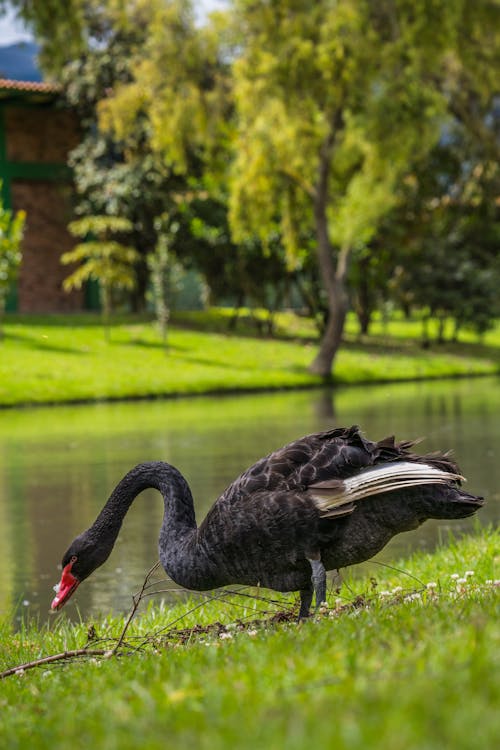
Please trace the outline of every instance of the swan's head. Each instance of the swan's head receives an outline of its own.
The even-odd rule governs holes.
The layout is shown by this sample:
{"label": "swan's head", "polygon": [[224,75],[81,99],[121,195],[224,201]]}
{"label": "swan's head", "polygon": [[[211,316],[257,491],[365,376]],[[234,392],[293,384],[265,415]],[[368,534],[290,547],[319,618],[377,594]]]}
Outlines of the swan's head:
{"label": "swan's head", "polygon": [[99,546],[83,534],[74,540],[62,558],[62,573],[60,583],[54,587],[56,595],[51,604],[51,609],[59,610],[70,598],[80,583],[105,562],[111,551],[102,546]]}

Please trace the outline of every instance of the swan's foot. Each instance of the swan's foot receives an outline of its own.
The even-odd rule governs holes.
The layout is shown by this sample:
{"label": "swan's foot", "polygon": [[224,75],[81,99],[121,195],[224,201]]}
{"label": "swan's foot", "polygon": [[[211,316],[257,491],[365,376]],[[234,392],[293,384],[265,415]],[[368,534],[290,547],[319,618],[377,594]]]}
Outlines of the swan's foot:
{"label": "swan's foot", "polygon": [[312,582],[315,594],[315,608],[317,612],[322,603],[326,601],[326,570],[320,559],[308,559],[312,569]]}
{"label": "swan's foot", "polygon": [[299,624],[301,621],[310,617],[310,608],[312,600],[313,595],[313,591],[312,586],[311,588],[300,590],[300,601],[301,601],[299,614],[298,617]]}
{"label": "swan's foot", "polygon": [[315,611],[318,611],[320,606],[326,599],[326,590],[327,586],[326,579],[326,570],[318,555],[318,559],[307,558],[311,566],[312,572],[311,581],[313,586],[300,591],[300,598],[301,602],[298,621],[308,618],[310,615],[310,608],[314,591],[315,597]]}

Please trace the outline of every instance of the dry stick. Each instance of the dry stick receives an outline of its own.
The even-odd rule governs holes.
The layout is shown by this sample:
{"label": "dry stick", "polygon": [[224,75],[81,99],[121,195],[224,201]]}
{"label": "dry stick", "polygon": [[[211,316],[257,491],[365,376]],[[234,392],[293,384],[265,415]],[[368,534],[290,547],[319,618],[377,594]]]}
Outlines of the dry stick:
{"label": "dry stick", "polygon": [[144,580],[140,591],[132,597],[133,601],[133,606],[123,629],[115,646],[111,651],[110,656],[115,655],[122,644],[126,633],[131,622],[137,610],[148,582],[153,573],[158,569],[161,562],[157,561],[147,574]]}
{"label": "dry stick", "polygon": [[17,666],[8,669],[0,673],[0,680],[15,674],[21,674],[30,669],[57,661],[67,659],[83,656],[103,656],[107,652],[103,650],[91,650],[84,648],[63,652],[58,654],[52,655]]}

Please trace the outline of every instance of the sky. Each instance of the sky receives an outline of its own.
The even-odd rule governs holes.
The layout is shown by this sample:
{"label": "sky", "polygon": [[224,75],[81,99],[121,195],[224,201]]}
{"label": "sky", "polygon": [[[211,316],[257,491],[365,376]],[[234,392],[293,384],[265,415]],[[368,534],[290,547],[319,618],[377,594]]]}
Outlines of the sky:
{"label": "sky", "polygon": [[0,16],[0,45],[2,46],[10,44],[17,41],[28,40],[32,38],[31,34],[25,30],[22,24],[15,19],[15,14],[11,11],[4,16]]}
{"label": "sky", "polygon": [[[15,18],[15,14],[11,11],[4,16],[0,17],[0,46],[8,45],[17,41],[28,40],[32,38],[31,34],[23,27],[22,23]],[[210,11],[223,8],[226,4],[228,0],[194,0],[194,5],[197,12],[201,17]]]}

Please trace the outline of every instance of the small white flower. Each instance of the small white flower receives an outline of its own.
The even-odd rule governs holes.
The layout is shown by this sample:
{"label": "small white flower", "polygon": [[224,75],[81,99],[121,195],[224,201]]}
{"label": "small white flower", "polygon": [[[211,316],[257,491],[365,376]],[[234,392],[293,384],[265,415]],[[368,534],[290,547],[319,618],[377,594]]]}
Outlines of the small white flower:
{"label": "small white flower", "polygon": [[466,578],[473,576],[475,574],[473,570],[467,570],[464,575],[465,575]]}
{"label": "small white flower", "polygon": [[491,579],[487,579],[485,582],[486,585],[493,585],[494,583],[495,582]]}
{"label": "small white flower", "polygon": [[422,598],[421,597],[420,593],[416,592],[405,596],[405,601],[418,601]]}
{"label": "small white flower", "polygon": [[452,573],[450,577],[452,580],[456,580],[460,578],[459,574],[455,573],[453,575]]}
{"label": "small white flower", "polygon": [[435,589],[439,586],[438,585],[436,582],[429,582],[426,584],[426,588],[430,590]]}
{"label": "small white flower", "polygon": [[379,597],[383,598],[391,596],[391,592],[387,590],[382,590],[377,593],[379,593]]}
{"label": "small white flower", "polygon": [[248,636],[253,637],[255,637],[256,636],[258,631],[254,629],[252,629],[247,631]]}
{"label": "small white flower", "polygon": [[29,606],[30,603],[29,600],[23,600],[22,604],[26,607]]}
{"label": "small white flower", "polygon": [[459,578],[456,580],[457,586],[458,584],[462,585],[467,583],[467,579],[465,578]]}
{"label": "small white flower", "polygon": [[219,639],[232,639],[233,637],[231,633],[226,632],[222,632],[219,637],[221,638]]}
{"label": "small white flower", "polygon": [[403,589],[401,586],[397,586],[393,588],[392,593],[395,594],[400,593],[404,590]]}
{"label": "small white flower", "polygon": [[343,600],[340,598],[336,598],[335,602],[335,606],[338,607],[342,606],[343,604]]}

